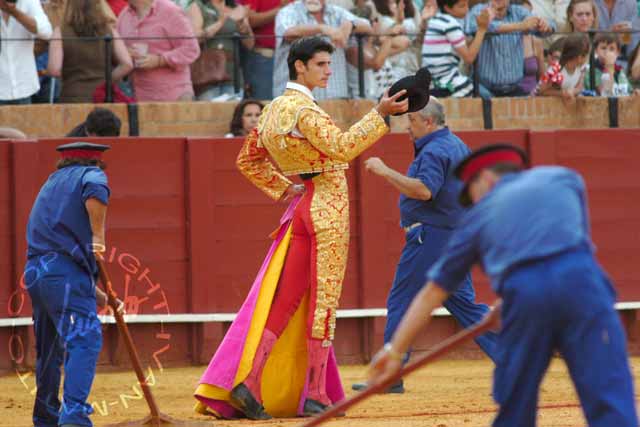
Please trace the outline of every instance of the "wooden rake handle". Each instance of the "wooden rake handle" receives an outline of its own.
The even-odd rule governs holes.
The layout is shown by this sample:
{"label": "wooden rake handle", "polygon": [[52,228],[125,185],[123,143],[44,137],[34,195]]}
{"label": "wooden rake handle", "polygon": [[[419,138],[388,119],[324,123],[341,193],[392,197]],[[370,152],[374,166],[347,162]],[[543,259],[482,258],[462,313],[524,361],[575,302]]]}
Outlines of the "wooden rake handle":
{"label": "wooden rake handle", "polygon": [[151,413],[152,418],[159,418],[159,410],[148,384],[147,384],[137,351],[123,316],[118,310],[117,296],[114,290],[103,259],[100,254],[94,255],[99,268],[99,276],[108,298],[108,303],[112,309],[118,329],[123,338],[132,364],[142,391]]}
{"label": "wooden rake handle", "polygon": [[481,321],[472,326],[457,333],[438,344],[428,352],[415,360],[404,367],[393,376],[383,382],[370,386],[348,399],[341,401],[326,411],[310,419],[299,427],[312,427],[317,426],[331,418],[345,412],[347,409],[396,383],[399,379],[409,374],[422,367],[448,352],[462,343],[481,335],[494,327],[497,323],[500,313],[501,301],[499,298],[490,310]]}

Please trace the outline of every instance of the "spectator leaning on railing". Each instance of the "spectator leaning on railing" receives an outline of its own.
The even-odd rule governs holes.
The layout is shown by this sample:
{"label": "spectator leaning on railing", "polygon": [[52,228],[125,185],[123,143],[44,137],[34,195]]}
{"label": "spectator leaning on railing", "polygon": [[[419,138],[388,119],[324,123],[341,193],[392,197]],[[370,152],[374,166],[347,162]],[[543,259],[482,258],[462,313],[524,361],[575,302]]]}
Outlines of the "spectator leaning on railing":
{"label": "spectator leaning on railing", "polygon": [[511,5],[509,0],[491,0],[486,4],[479,4],[472,8],[466,19],[465,26],[468,35],[475,35],[479,29],[475,18],[487,7],[492,7],[494,18],[489,27],[489,33],[499,33],[495,35],[488,35],[482,45],[477,60],[477,67],[480,86],[480,94],[484,99],[496,96],[522,96],[527,95],[519,85],[524,76],[524,55],[522,39],[522,32],[551,33],[555,28],[555,23],[547,23],[544,19],[535,17],[524,7],[517,5]]}
{"label": "spectator leaning on railing", "polygon": [[380,81],[378,87],[378,93],[381,94],[394,83],[398,80],[409,75],[415,74],[419,68],[417,58],[415,54],[410,48],[411,44],[416,38],[418,31],[415,9],[412,0],[374,0],[375,7],[379,14],[377,18],[381,25],[381,29],[384,34],[393,37],[394,41],[394,45],[398,47],[397,52],[388,57],[386,61],[390,68],[392,77],[391,81]]}
{"label": "spectator leaning on railing", "polygon": [[632,33],[628,32],[632,30],[640,31],[640,19],[638,16],[638,8],[636,0],[594,0],[598,10],[598,30],[621,32],[622,44],[627,46],[627,52],[631,52],[640,40],[640,33]]}
{"label": "spectator leaning on railing", "polygon": [[105,43],[102,38],[108,35],[113,36],[113,57],[117,65],[113,70],[112,77],[113,81],[118,82],[133,70],[133,63],[124,43],[115,29],[115,23],[105,14],[100,2],[93,0],[66,0],[66,7],[62,24],[54,29],[53,38],[49,45],[48,75],[55,77],[62,77],[62,89],[59,102],[66,103],[92,103],[93,95],[97,87],[105,82]]}
{"label": "spectator leaning on railing", "polygon": [[[534,94],[536,88],[541,75],[545,68],[544,59],[544,50],[542,40],[530,33],[524,33],[523,38],[524,66],[524,76],[520,83],[520,88],[527,94]],[[520,4],[528,10],[532,12],[532,3],[528,0],[521,0]]]}
{"label": "spectator leaning on railing", "polygon": [[255,47],[247,53],[245,60],[245,81],[249,85],[252,98],[267,100],[271,99],[273,95],[273,80],[264,76],[272,76],[274,71],[274,59],[276,43],[275,36],[275,18],[280,9],[288,4],[291,0],[246,0],[242,2],[249,8],[249,22],[256,36]]}
{"label": "spectator leaning on railing", "polygon": [[179,101],[192,100],[194,95],[191,79],[189,65],[199,57],[200,50],[189,21],[183,10],[169,0],[129,0],[129,6],[123,10],[117,21],[117,30],[124,39],[134,61],[134,70],[131,74],[137,101]]}
{"label": "spectator leaning on railing", "polygon": [[550,23],[552,22],[555,24],[555,28],[563,28],[566,23],[566,13],[570,0],[531,0],[532,12],[533,15],[541,18]]}
{"label": "spectator leaning on railing", "polygon": [[422,57],[423,66],[427,67],[431,74],[434,87],[433,96],[444,97],[458,97],[471,96],[473,89],[473,83],[471,79],[460,71],[460,59],[465,64],[472,65],[477,56],[493,16],[490,8],[485,8],[475,17],[477,30],[474,38],[468,45],[460,23],[469,12],[467,0],[437,0],[439,12],[429,21],[423,44]]}
{"label": "spectator leaning on railing", "polygon": [[359,55],[357,41],[353,38],[350,39],[348,46],[345,50],[347,62],[348,73],[347,73],[349,92],[349,98],[367,98],[376,100],[380,97],[381,93],[378,86],[379,82],[376,78],[376,72],[385,68],[386,59],[396,51],[397,47],[393,46],[393,37],[381,35],[379,20],[375,20],[372,24],[372,34],[364,37],[363,42],[363,64],[360,64],[364,71],[364,93],[360,94],[359,67]]}
{"label": "spectator leaning on railing", "polygon": [[187,11],[195,34],[200,40],[204,40],[204,44],[201,48],[203,52],[210,49],[221,51],[224,55],[225,76],[218,81],[209,83],[202,87],[195,87],[196,82],[194,80],[194,88],[198,100],[207,101],[222,95],[233,95],[235,92],[233,78],[233,67],[240,67],[240,64],[234,64],[234,43],[233,36],[237,34],[241,36],[241,44],[248,49],[252,49],[255,41],[247,17],[248,10],[243,6],[228,7],[223,0],[193,0]]}
{"label": "spectator leaning on railing", "polygon": [[330,39],[336,49],[331,56],[333,73],[329,79],[327,89],[318,88],[314,90],[315,99],[348,98],[348,73],[345,49],[352,33],[371,33],[371,27],[367,21],[352,14],[347,10],[338,6],[326,4],[324,0],[297,0],[279,11],[276,17],[275,33],[277,38],[277,43],[274,67],[274,97],[282,94],[289,77],[287,59],[291,44],[295,40],[304,36],[325,35]]}
{"label": "spectator leaning on railing", "polygon": [[[34,38],[49,39],[52,32],[51,25],[41,5],[40,0],[17,0],[17,3],[11,3],[4,0],[0,0],[0,33],[3,37],[0,41],[0,104],[29,104],[31,100],[30,96],[39,91],[39,83],[34,54]],[[5,40],[7,39],[23,39],[21,40]]]}

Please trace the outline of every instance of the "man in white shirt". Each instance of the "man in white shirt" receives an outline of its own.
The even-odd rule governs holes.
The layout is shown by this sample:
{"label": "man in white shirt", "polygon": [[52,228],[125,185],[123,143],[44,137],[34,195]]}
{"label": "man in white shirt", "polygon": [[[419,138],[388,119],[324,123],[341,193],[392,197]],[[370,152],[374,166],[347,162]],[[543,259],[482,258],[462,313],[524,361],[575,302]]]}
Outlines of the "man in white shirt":
{"label": "man in white shirt", "polygon": [[369,34],[372,30],[368,21],[357,17],[347,10],[332,4],[326,4],[326,0],[296,0],[279,10],[276,16],[275,25],[276,46],[274,60],[273,87],[273,97],[279,96],[284,92],[288,77],[288,65],[287,60],[293,41],[305,36],[323,36],[331,41],[336,48],[331,56],[331,66],[334,71],[329,79],[327,88],[316,87],[313,92],[316,100],[344,98],[349,98],[348,81],[348,70],[345,50],[350,36],[354,33]]}
{"label": "man in white shirt", "polygon": [[0,105],[15,104],[30,104],[31,96],[39,91],[39,83],[33,51],[35,38],[50,39],[52,32],[52,28],[50,22],[42,8],[40,0],[17,0],[17,2],[11,2],[7,0],[0,0]]}

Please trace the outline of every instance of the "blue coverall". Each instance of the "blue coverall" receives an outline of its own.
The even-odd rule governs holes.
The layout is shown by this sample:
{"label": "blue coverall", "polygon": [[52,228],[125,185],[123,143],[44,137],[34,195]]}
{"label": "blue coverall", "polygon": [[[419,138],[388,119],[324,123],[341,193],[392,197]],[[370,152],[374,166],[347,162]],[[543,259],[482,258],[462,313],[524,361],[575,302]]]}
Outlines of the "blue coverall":
{"label": "blue coverall", "polygon": [[[79,166],[75,165],[62,168],[51,174],[39,193],[32,209],[27,228],[28,252],[24,275],[24,280],[32,302],[37,355],[36,368],[37,391],[33,414],[34,427],[55,427],[66,424],[92,426],[89,416],[93,411],[87,400],[95,373],[96,364],[102,343],[101,327],[97,314],[95,290],[95,279],[97,275],[96,261],[92,252],[92,232],[85,202],[90,198],[94,198],[107,205],[110,192],[104,172],[97,167]],[[61,376],[60,366],[64,363],[65,377],[62,404],[58,398]]]}
{"label": "blue coverall", "polygon": [[[471,152],[461,140],[446,127],[429,134],[415,141],[416,156],[409,168],[407,176],[421,180],[432,193],[432,198],[426,202],[401,195],[399,203],[402,227],[414,226],[406,234],[406,240],[387,301],[388,312],[384,335],[385,342],[389,342],[413,299],[426,283],[426,274],[441,255],[464,210],[457,200],[462,185],[453,175],[454,167]],[[463,327],[467,327],[481,320],[488,310],[487,305],[475,303],[475,293],[469,273],[460,280],[460,287],[445,301],[444,306]],[[494,359],[495,333],[489,332],[475,339],[478,344],[490,358]]]}
{"label": "blue coverall", "polygon": [[494,379],[494,398],[501,407],[493,425],[497,427],[535,427],[539,385],[556,350],[564,357],[590,427],[638,427],[632,379],[627,358],[625,336],[617,313],[614,308],[615,292],[611,283],[594,258],[584,184],[580,176],[571,170],[560,167],[539,167],[527,171],[503,175],[496,185],[464,215],[442,256],[428,273],[428,278],[447,291],[454,292],[473,264],[480,263],[491,280],[493,289],[503,298],[501,328],[496,347],[496,367]]}

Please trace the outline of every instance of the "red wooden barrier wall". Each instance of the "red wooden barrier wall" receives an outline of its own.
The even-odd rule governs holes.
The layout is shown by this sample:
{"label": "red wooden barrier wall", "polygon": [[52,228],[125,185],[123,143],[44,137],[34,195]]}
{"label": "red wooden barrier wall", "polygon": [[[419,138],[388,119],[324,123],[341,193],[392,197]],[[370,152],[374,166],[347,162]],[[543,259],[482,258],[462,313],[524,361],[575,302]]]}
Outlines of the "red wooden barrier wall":
{"label": "red wooden barrier wall", "polygon": [[[248,290],[270,243],[267,235],[274,229],[285,205],[272,202],[235,170],[235,159],[241,143],[238,139],[124,138],[117,141],[106,155],[112,195],[107,222],[108,260],[117,290],[127,298],[129,312],[148,313],[226,313],[236,311]],[[615,280],[622,301],[640,300],[640,282],[633,267],[640,261],[640,185],[634,159],[640,156],[639,131],[626,130],[537,132],[521,131],[460,132],[459,136],[473,148],[492,142],[512,142],[528,150],[535,164],[556,163],[575,168],[583,174],[589,187],[594,237],[600,259]],[[351,248],[340,308],[383,308],[403,242],[397,206],[398,193],[380,178],[367,173],[361,165],[367,157],[378,156],[396,170],[405,172],[414,153],[407,134],[390,135],[354,162],[348,173],[351,205]],[[9,298],[18,285],[26,248],[24,232],[33,200],[57,160],[55,146],[66,140],[42,140],[30,142],[0,142],[0,251],[4,256],[0,260],[0,317],[10,316]],[[208,360],[228,325],[220,323],[195,324],[135,325],[131,326],[145,363],[152,365]],[[380,344],[384,319],[341,319],[335,344],[342,361],[361,360]],[[102,363],[124,364],[122,345],[113,326],[105,327],[105,350],[102,355]],[[0,328],[0,369],[11,367],[8,342],[12,328]],[[442,319],[422,345],[438,340],[456,328],[451,319]],[[479,299],[486,302],[495,298],[482,275],[473,272]],[[29,327],[15,331],[23,341],[23,349],[28,352],[34,343]],[[24,302],[17,316],[30,316],[29,301],[23,291],[21,297],[14,296],[14,305]]]}
{"label": "red wooden barrier wall", "polygon": [[640,263],[640,171],[637,160],[640,155],[640,130],[618,130],[572,131],[561,130],[554,132],[531,132],[531,151],[533,164],[559,164],[575,169],[581,173],[587,185],[591,218],[593,240],[596,245],[598,258],[613,279],[621,301],[640,301],[640,277],[637,272],[637,267]]}
{"label": "red wooden barrier wall", "polygon": [[[12,207],[13,201],[11,179],[11,144],[7,141],[0,141],[0,284],[0,317],[7,317],[15,311],[10,300],[13,290],[13,268],[14,264],[13,253],[14,232]],[[10,366],[9,349],[11,334],[12,331],[8,328],[0,328],[0,368]]]}

